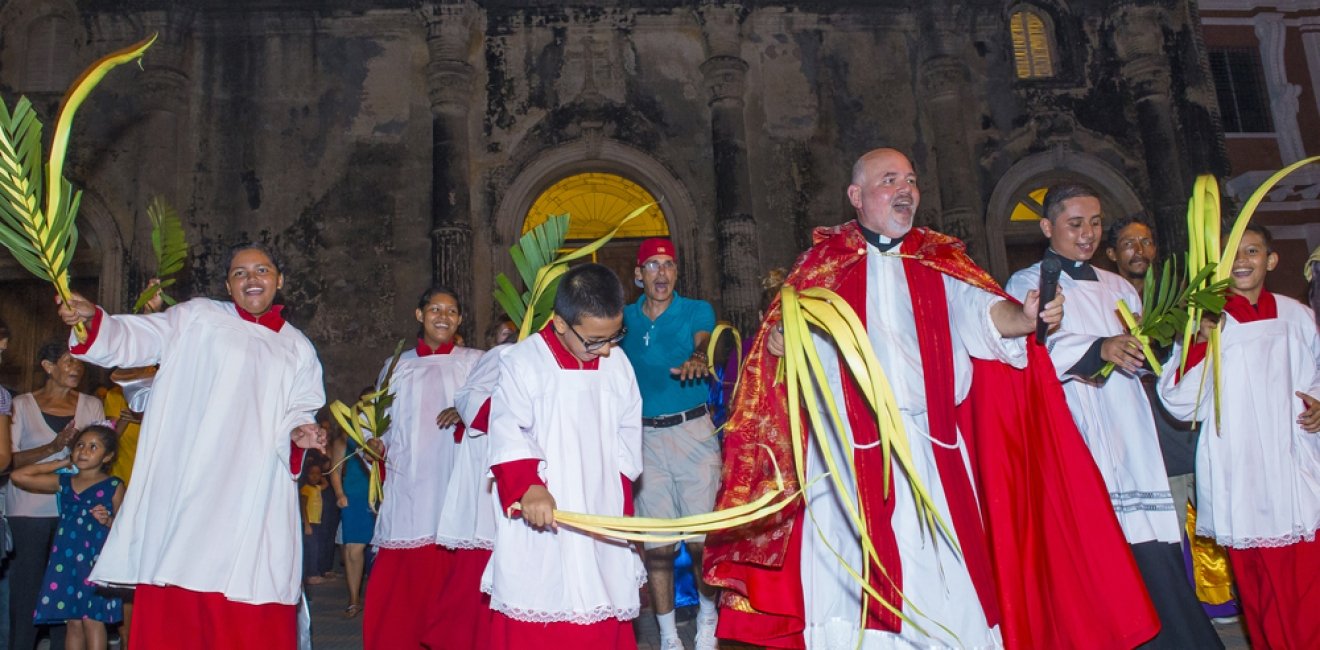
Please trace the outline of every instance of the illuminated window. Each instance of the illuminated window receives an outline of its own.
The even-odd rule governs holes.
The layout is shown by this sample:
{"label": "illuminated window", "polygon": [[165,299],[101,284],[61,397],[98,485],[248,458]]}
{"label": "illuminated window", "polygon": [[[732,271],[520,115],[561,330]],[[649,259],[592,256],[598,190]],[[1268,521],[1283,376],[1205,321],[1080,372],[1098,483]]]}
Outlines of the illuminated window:
{"label": "illuminated window", "polygon": [[1031,192],[1015,206],[1009,220],[1015,222],[1036,222],[1043,218],[1043,202],[1048,188],[1042,187]]}
{"label": "illuminated window", "polygon": [[[568,240],[593,240],[608,234],[621,220],[635,209],[648,203],[655,203],[653,196],[639,185],[621,176],[605,173],[582,173],[562,179],[543,192],[532,205],[524,221],[523,232],[528,232],[553,215],[568,214],[570,218]],[[616,235],[616,239],[667,237],[669,233],[665,217],[659,206],[655,205],[645,213],[626,224]]]}
{"label": "illuminated window", "polygon": [[1033,10],[1024,8],[1013,11],[1010,17],[1010,29],[1014,55],[1016,75],[1018,79],[1037,79],[1054,77],[1054,59],[1049,24],[1041,14]]}

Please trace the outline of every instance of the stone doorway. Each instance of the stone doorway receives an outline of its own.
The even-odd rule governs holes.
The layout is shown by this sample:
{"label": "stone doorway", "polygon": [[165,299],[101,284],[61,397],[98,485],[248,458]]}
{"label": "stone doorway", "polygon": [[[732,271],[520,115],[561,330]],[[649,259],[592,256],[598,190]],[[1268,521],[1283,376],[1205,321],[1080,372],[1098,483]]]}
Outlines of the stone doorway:
{"label": "stone doorway", "polygon": [[[998,182],[987,206],[987,231],[990,262],[989,269],[997,281],[1005,282],[1011,274],[1040,260],[1047,245],[1039,225],[1042,204],[1048,186],[1065,181],[1082,182],[1092,187],[1100,196],[1106,225],[1112,218],[1144,212],[1143,207],[1133,188],[1124,177],[1106,163],[1088,154],[1057,149],[1025,158],[1014,165]],[[1092,261],[1103,266],[1109,264],[1102,252],[1097,252]]]}
{"label": "stone doorway", "polygon": [[[657,202],[653,195],[640,185],[621,175],[607,172],[581,172],[562,178],[541,193],[529,209],[523,224],[522,233],[528,232],[553,215],[570,214],[570,224],[565,250],[576,249],[609,233],[621,219],[639,207]],[[637,248],[648,237],[669,237],[670,231],[663,209],[657,204],[623,226],[610,242],[582,260],[599,263],[615,271],[624,287],[626,299],[635,301],[642,291],[633,282]]]}

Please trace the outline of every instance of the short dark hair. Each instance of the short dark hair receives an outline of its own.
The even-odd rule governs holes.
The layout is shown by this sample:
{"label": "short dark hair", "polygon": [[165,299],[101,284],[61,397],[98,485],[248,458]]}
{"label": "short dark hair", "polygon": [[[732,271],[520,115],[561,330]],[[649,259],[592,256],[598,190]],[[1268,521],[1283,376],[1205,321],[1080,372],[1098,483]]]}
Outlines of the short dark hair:
{"label": "short dark hair", "polygon": [[453,299],[461,315],[463,312],[463,307],[462,302],[456,291],[447,287],[440,285],[433,285],[423,292],[419,298],[417,309],[425,309],[433,297],[438,294],[448,296]]}
{"label": "short dark hair", "polygon": [[517,333],[518,327],[511,318],[506,317],[498,318],[489,325],[485,333],[485,341],[487,345],[494,346],[496,338],[503,326],[507,325]]}
{"label": "short dark hair", "polygon": [[1134,224],[1138,224],[1146,227],[1151,234],[1154,241],[1155,237],[1155,230],[1144,214],[1138,213],[1118,218],[1106,229],[1105,236],[1105,241],[1108,248],[1113,249],[1117,248],[1119,235],[1127,227]]}
{"label": "short dark hair", "polygon": [[271,262],[277,272],[282,273],[282,261],[276,253],[273,248],[265,244],[249,241],[236,244],[229,249],[224,268],[224,274],[227,278],[230,269],[237,254],[246,250],[256,250],[266,255]]}
{"label": "short dark hair", "polygon": [[[88,434],[96,435],[100,440],[102,446],[107,454],[117,454],[119,447],[119,436],[118,432],[108,426],[100,424],[94,424],[84,427],[74,440],[75,444],[77,440]],[[106,469],[105,464],[102,469]]]}
{"label": "short dark hair", "polygon": [[599,318],[611,318],[621,314],[624,306],[624,292],[617,276],[610,268],[594,263],[587,263],[572,268],[560,278],[554,302],[554,312],[571,325],[579,324],[584,316]]}
{"label": "short dark hair", "polygon": [[37,360],[38,366],[45,362],[57,363],[64,355],[70,353],[67,341],[63,339],[54,339],[45,343],[38,349]]}
{"label": "short dark hair", "polygon": [[1266,244],[1267,253],[1274,252],[1273,242],[1274,238],[1271,231],[1265,226],[1249,221],[1245,227],[1245,232],[1254,232],[1260,235]]}
{"label": "short dark hair", "polygon": [[1099,195],[1089,186],[1079,182],[1070,181],[1052,185],[1047,191],[1042,207],[1042,217],[1052,221],[1062,213],[1064,202],[1071,199],[1083,197],[1089,197],[1099,199]]}

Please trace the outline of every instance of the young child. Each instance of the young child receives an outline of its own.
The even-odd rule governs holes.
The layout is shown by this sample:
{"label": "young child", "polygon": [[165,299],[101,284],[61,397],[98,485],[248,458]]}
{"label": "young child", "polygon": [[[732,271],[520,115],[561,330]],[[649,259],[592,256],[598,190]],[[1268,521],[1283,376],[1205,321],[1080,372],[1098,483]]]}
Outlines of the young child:
{"label": "young child", "polygon": [[320,541],[318,533],[321,526],[324,509],[324,490],[329,486],[324,477],[322,465],[318,462],[308,464],[305,476],[305,481],[300,490],[300,501],[303,524],[303,561],[305,582],[309,585],[318,585],[325,582],[319,571],[320,561]]}
{"label": "young child", "polygon": [[489,462],[504,513],[520,502],[522,516],[498,517],[493,555],[482,579],[482,590],[491,595],[490,648],[637,648],[630,620],[639,614],[639,588],[645,581],[645,571],[634,547],[630,543],[597,537],[555,524],[553,509],[613,516],[631,514],[631,487],[641,472],[641,398],[631,365],[624,354],[610,354],[622,338],[623,290],[612,270],[596,264],[584,264],[565,273],[558,288],[552,320],[539,332],[505,351],[490,410]]}
{"label": "young child", "polygon": [[[106,624],[122,621],[121,599],[103,596],[87,579],[104,543],[123,497],[123,482],[108,472],[117,452],[117,435],[109,426],[94,424],[83,429],[76,438],[70,458],[24,466],[14,471],[11,478],[15,484],[30,492],[59,494],[60,520],[34,617],[35,623],[43,625],[63,623],[67,625],[66,648],[73,650],[104,650],[107,646]],[[76,475],[57,471],[70,466],[78,468]]]}
{"label": "young child", "polygon": [[1240,242],[1232,270],[1229,298],[1222,317],[1220,411],[1216,418],[1213,381],[1205,376],[1206,334],[1212,325],[1206,323],[1189,354],[1187,373],[1179,377],[1175,367],[1161,377],[1160,396],[1175,417],[1203,421],[1196,463],[1197,534],[1213,538],[1228,551],[1252,647],[1269,648],[1320,648],[1320,586],[1312,579],[1320,569],[1320,542],[1314,539],[1320,524],[1320,425],[1320,341],[1313,312],[1298,301],[1263,290],[1267,273],[1279,262],[1268,230],[1251,224]]}
{"label": "young child", "polygon": [[[427,632],[427,622],[436,618],[455,553],[437,544],[437,529],[464,428],[453,397],[483,353],[457,344],[457,332],[464,318],[459,296],[449,288],[431,287],[420,296],[414,315],[420,329],[416,347],[401,354],[390,383],[394,395],[388,430],[368,443],[386,455],[383,494],[372,542],[378,551],[367,587],[363,624],[363,641],[365,650],[389,650],[420,647]],[[385,359],[378,384],[382,382],[391,359]]]}

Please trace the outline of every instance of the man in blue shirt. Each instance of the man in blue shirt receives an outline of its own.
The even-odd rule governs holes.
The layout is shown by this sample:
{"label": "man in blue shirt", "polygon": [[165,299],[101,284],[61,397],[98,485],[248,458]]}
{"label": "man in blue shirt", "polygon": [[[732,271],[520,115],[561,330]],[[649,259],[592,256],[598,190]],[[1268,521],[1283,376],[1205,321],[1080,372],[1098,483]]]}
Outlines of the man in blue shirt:
{"label": "man in blue shirt", "polygon": [[[637,302],[624,308],[624,324],[627,330],[622,346],[634,368],[643,401],[643,470],[635,501],[638,516],[670,518],[712,512],[721,472],[720,445],[706,406],[708,369],[705,348],[716,322],[711,304],[677,295],[674,290],[678,274],[674,247],[668,239],[645,239],[638,252],[635,280],[645,291]],[[653,606],[659,623],[662,650],[680,650],[673,608],[675,544],[646,544],[646,565]],[[700,607],[696,642],[698,650],[715,649],[716,591],[701,581],[703,537],[687,541],[699,593]]]}

